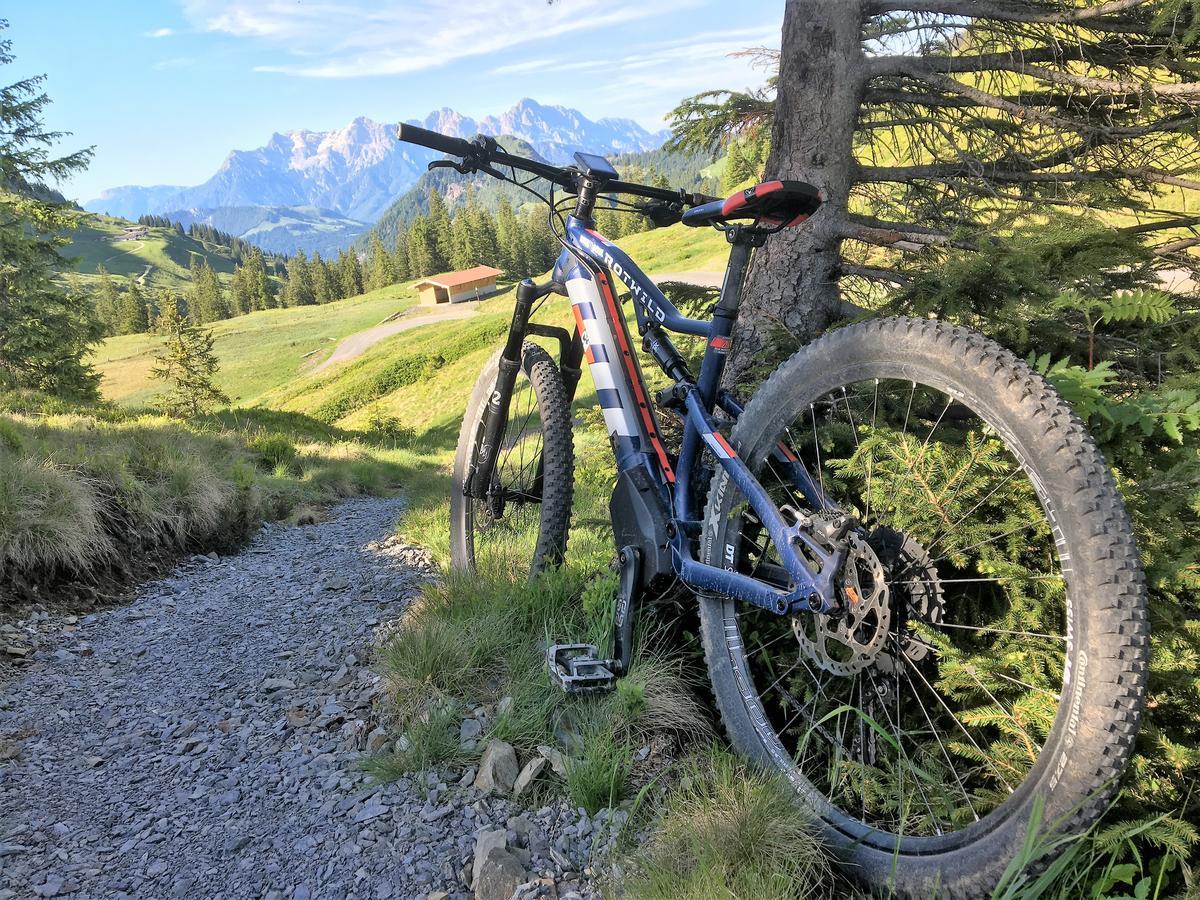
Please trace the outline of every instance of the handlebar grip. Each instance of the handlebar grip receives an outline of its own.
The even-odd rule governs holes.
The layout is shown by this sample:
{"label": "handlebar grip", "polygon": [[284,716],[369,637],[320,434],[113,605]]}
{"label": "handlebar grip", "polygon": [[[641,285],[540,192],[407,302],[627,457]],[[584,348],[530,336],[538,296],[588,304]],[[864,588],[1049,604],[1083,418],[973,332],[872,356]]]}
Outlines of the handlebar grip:
{"label": "handlebar grip", "polygon": [[466,157],[471,151],[472,145],[469,141],[459,138],[452,137],[402,122],[398,127],[398,137],[400,141],[416,144],[444,153],[460,157]]}

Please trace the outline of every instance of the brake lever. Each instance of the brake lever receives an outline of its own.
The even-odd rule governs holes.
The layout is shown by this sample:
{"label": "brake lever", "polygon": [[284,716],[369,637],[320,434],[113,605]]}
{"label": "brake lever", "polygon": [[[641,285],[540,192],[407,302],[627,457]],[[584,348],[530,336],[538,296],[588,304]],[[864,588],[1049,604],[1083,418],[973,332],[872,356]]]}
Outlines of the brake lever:
{"label": "brake lever", "polygon": [[426,169],[431,170],[438,168],[449,168],[453,169],[461,174],[468,175],[478,172],[503,180],[504,176],[489,164],[485,162],[477,162],[464,160],[460,162],[449,160],[436,160],[429,162]]}
{"label": "brake lever", "polygon": [[648,218],[655,227],[666,227],[681,221],[682,217],[683,207],[681,203],[669,203],[662,201],[650,201],[636,206],[640,213]]}

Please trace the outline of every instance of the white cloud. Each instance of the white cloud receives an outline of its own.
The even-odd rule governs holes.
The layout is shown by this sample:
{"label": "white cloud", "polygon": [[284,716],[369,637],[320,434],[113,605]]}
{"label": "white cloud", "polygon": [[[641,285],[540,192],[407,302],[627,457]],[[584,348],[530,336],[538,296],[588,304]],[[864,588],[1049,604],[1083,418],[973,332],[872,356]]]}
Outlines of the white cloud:
{"label": "white cloud", "polygon": [[175,34],[174,28],[164,27],[148,32],[146,32],[144,36],[155,39],[168,37]]}
{"label": "white cloud", "polygon": [[[259,66],[258,70],[315,78],[344,78],[404,74],[438,67],[459,59],[493,54],[517,46],[580,31],[615,26],[677,10],[696,7],[702,0],[576,0],[551,5],[535,0],[401,0],[385,6],[371,0],[335,0],[331,2],[297,3],[293,0],[183,0],[187,18],[199,28],[274,45],[297,61]],[[525,68],[508,71],[536,71],[532,61]]]}
{"label": "white cloud", "polygon": [[754,67],[752,59],[732,55],[751,47],[779,47],[780,25],[773,24],[714,32],[704,32],[673,39],[629,46],[622,54],[583,58],[538,59],[492,69],[489,73],[497,76],[512,75],[587,73],[595,75],[588,95],[600,106],[619,109],[621,115],[638,120],[649,127],[662,127],[662,113],[674,106],[680,98],[706,90],[755,88],[764,84],[768,73]]}

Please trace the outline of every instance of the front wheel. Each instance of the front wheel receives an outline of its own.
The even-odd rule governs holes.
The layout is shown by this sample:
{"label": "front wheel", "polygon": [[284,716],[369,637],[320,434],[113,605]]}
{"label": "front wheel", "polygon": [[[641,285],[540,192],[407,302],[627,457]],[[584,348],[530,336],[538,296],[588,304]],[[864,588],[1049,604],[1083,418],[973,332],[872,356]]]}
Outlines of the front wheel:
{"label": "front wheel", "polygon": [[[722,597],[701,599],[702,633],[717,704],[733,742],[743,753],[789,779],[831,851],[869,887],[907,897],[976,897],[989,893],[1026,839],[1031,818],[1039,815],[1042,829],[1082,831],[1098,817],[1131,753],[1145,691],[1149,637],[1143,579],[1127,515],[1102,454],[1060,396],[1024,363],[976,333],[928,320],[883,319],[835,331],[789,358],[764,384],[735,425],[731,442],[779,506],[797,517],[849,517],[848,559],[839,578],[843,615],[780,617]],[[785,573],[770,541],[730,479],[719,469],[710,488],[702,551],[705,561],[769,579]],[[821,492],[808,488],[789,463],[798,456]]]}
{"label": "front wheel", "polygon": [[466,484],[480,449],[484,413],[496,385],[500,352],[488,359],[471,396],[460,433],[451,486],[451,557],[455,571],[507,572],[518,578],[531,578],[560,562],[566,547],[573,493],[573,447],[569,401],[557,368],[545,349],[529,341],[523,345],[522,366],[508,402],[508,420],[496,457],[493,477],[483,498],[467,497]]}

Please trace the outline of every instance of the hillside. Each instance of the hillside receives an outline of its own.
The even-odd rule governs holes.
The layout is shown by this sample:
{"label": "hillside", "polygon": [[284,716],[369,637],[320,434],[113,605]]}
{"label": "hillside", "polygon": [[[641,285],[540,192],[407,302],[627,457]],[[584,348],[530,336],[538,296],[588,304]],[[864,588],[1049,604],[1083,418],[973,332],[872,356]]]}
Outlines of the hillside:
{"label": "hillside", "polygon": [[104,215],[91,215],[71,236],[71,242],[61,251],[71,262],[70,270],[81,276],[85,283],[94,279],[100,265],[114,275],[145,277],[149,284],[181,288],[190,281],[189,269],[193,257],[205,257],[219,276],[232,275],[235,265],[228,248],[202,242],[169,228],[147,228],[145,236],[134,240],[117,240],[132,223],[127,220]]}
{"label": "hillside", "polygon": [[[404,311],[416,303],[416,295],[409,285],[395,285],[353,298],[325,305],[260,311],[211,324],[216,341],[215,348],[222,367],[217,382],[236,404],[252,405],[262,393],[294,378],[324,359],[341,338],[378,324],[385,318]],[[149,374],[162,339],[156,334],[133,334],[105,339],[91,359],[103,376],[102,390],[104,397],[125,406],[135,407],[148,404],[158,389]]]}
{"label": "hillside", "polygon": [[194,223],[203,223],[252,243],[268,252],[289,255],[301,250],[310,255],[317,251],[327,257],[348,246],[369,229],[370,224],[343,216],[331,210],[310,206],[286,207],[262,206],[239,206],[210,209],[189,209],[173,210],[162,214],[172,221],[180,222],[186,227]]}
{"label": "hillside", "polygon": [[[413,308],[417,299],[410,283],[385,288],[331,304],[256,312],[212,324],[216,351],[222,365],[217,383],[237,404],[292,407],[317,405],[323,390],[354,368],[361,375],[396,355],[424,345],[426,331],[437,335],[436,341],[456,342],[468,330],[487,324],[493,311],[505,322],[511,310],[511,298],[506,293],[477,305],[480,316],[403,333],[382,342],[358,359],[330,370],[319,378],[305,377],[305,373],[325,359],[340,339],[379,324],[384,318]],[[721,235],[711,230],[691,229],[678,225],[623,238],[619,243],[652,273],[718,272],[723,269],[727,247]],[[146,405],[158,389],[148,376],[161,338],[150,333],[109,338],[99,347],[92,360],[104,377],[103,396],[124,406]],[[468,390],[475,375],[461,372]],[[458,397],[457,387],[446,396]]]}

